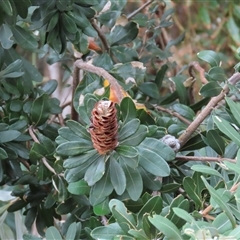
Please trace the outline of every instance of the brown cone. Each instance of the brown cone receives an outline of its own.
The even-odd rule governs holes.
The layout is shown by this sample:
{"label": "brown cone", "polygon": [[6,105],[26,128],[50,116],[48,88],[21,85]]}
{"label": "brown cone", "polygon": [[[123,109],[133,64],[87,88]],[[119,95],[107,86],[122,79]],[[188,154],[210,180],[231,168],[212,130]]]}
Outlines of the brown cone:
{"label": "brown cone", "polygon": [[102,155],[107,153],[112,150],[115,149],[118,144],[118,137],[117,139],[118,131],[118,123],[116,113],[117,115],[117,111],[114,103],[110,101],[100,101],[95,104],[95,105],[92,111],[91,122],[92,122],[90,128],[89,126],[89,130],[93,144],[94,148]]}

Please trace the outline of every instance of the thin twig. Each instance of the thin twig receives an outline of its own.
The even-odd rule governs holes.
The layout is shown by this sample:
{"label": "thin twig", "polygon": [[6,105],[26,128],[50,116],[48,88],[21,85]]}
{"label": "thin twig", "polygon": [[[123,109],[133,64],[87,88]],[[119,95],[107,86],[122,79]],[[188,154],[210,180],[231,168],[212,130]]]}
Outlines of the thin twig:
{"label": "thin twig", "polygon": [[[72,94],[71,109],[71,119],[77,121],[78,119],[78,114],[74,107],[74,96],[75,92],[80,80],[80,75],[79,70],[81,69],[79,69],[75,67],[74,66],[73,79]],[[79,61],[83,61],[81,60],[76,60]]]}
{"label": "thin twig", "polygon": [[[183,146],[190,138],[194,132],[200,125],[211,112],[214,107],[223,99],[229,91],[229,89],[228,84],[225,84],[221,93],[217,96],[212,98],[209,102],[201,112],[195,119],[188,127],[182,135],[178,138],[181,146]],[[234,85],[240,80],[240,73],[237,72],[228,79],[228,83]]]}
{"label": "thin twig", "polygon": [[236,160],[227,158],[212,157],[208,157],[192,156],[176,156],[176,160],[185,161],[194,161],[211,162],[221,162],[226,161],[234,163],[236,163]]}
{"label": "thin twig", "polygon": [[108,43],[106,37],[98,26],[95,22],[96,21],[92,20],[91,23],[94,29],[96,30],[101,41],[104,49],[105,51],[109,51],[110,48]]}
{"label": "thin twig", "polygon": [[132,18],[141,11],[149,5],[154,2],[154,0],[150,0],[144,4],[133,12],[126,17],[128,18],[126,19],[131,20],[131,18]]}
{"label": "thin twig", "polygon": [[155,109],[156,109],[162,112],[165,112],[171,115],[176,117],[181,121],[187,124],[188,126],[189,124],[190,126],[191,122],[176,112],[173,111],[162,107],[160,106],[154,105]]}
{"label": "thin twig", "polygon": [[18,161],[22,163],[29,171],[30,169],[30,165],[29,164],[25,159],[19,158]]}
{"label": "thin twig", "polygon": [[63,110],[65,107],[66,107],[71,105],[71,101],[69,101],[64,103],[60,106]]}
{"label": "thin twig", "polygon": [[[39,140],[38,139],[34,133],[33,126],[30,126],[29,129],[29,133],[32,138],[34,141],[35,142],[39,144],[40,144]],[[47,167],[48,170],[55,174],[56,174],[55,170],[50,166],[46,158],[44,156],[42,159],[43,164]]]}
{"label": "thin twig", "polygon": [[58,114],[57,116],[60,124],[62,127],[65,126],[64,121],[62,114]]}
{"label": "thin twig", "polygon": [[74,72],[78,72],[79,70],[79,69],[96,74],[99,76],[103,77],[103,78],[108,80],[111,86],[111,90],[113,91],[118,103],[120,103],[124,96],[122,87],[121,87],[116,79],[104,69],[99,67],[94,66],[88,63],[86,63],[81,60],[78,60],[74,62],[75,67]]}

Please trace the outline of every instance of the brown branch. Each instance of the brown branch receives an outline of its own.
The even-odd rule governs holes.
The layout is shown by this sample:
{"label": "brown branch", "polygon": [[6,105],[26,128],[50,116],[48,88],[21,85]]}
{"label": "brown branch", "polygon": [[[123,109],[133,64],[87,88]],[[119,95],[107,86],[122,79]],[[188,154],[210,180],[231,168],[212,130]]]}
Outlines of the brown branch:
{"label": "brown branch", "polygon": [[[190,138],[194,132],[200,125],[204,120],[211,112],[214,107],[223,99],[229,91],[229,89],[228,84],[225,84],[221,93],[217,96],[212,98],[209,102],[201,112],[195,119],[188,127],[182,135],[178,138],[181,146],[183,146]],[[228,79],[228,83],[234,85],[240,80],[240,73],[236,72],[238,73],[236,73]]]}
{"label": "brown branch", "polygon": [[140,7],[126,17],[128,18],[126,19],[131,20],[131,18],[132,18],[141,11],[149,5],[154,2],[154,0],[150,0],[148,1]]}
{"label": "brown branch", "polygon": [[[40,144],[39,140],[38,139],[34,133],[34,131],[33,126],[30,126],[29,129],[29,133],[32,138],[34,141],[35,142],[39,144]],[[46,158],[44,156],[42,159],[43,164],[45,165],[48,170],[55,174],[56,174],[55,170],[50,166]]]}
{"label": "brown branch", "polygon": [[71,101],[69,101],[64,103],[60,106],[63,110],[65,107],[66,107],[71,105]]}
{"label": "brown branch", "polygon": [[[77,121],[78,121],[78,114],[74,107],[73,103],[74,101],[74,95],[77,87],[79,83],[80,79],[79,69],[75,67],[74,66],[73,79],[72,94],[71,109],[71,119]],[[78,60],[76,61],[80,61],[82,60]]]}
{"label": "brown branch", "polygon": [[192,156],[176,156],[176,160],[185,161],[194,161],[211,162],[221,162],[226,161],[234,163],[236,163],[236,160],[227,158],[212,157],[208,157]]}
{"label": "brown branch", "polygon": [[193,67],[199,74],[200,79],[202,83],[203,84],[207,84],[208,82],[208,81],[205,77],[205,71],[200,65],[197,61],[195,61],[189,64],[189,73],[192,78],[196,78],[195,77],[193,73]]}
{"label": "brown branch", "polygon": [[19,158],[18,161],[22,163],[26,168],[26,169],[30,170],[30,165],[29,164],[25,159]]}
{"label": "brown branch", "polygon": [[191,123],[191,122],[176,112],[173,111],[162,107],[160,106],[154,105],[155,109],[156,109],[162,112],[165,112],[175,117],[176,117],[181,121],[187,124],[188,125],[192,124]]}
{"label": "brown branch", "polygon": [[106,37],[98,26],[95,22],[96,21],[92,20],[91,23],[94,29],[96,30],[101,41],[104,49],[105,51],[109,51],[110,48],[108,43]]}
{"label": "brown branch", "polygon": [[124,96],[122,87],[121,87],[116,79],[104,69],[99,67],[94,66],[88,63],[86,63],[81,60],[76,60],[74,66],[75,64],[75,67],[74,72],[79,71],[79,69],[85,70],[85,71],[93,73],[98,75],[99,76],[103,77],[103,78],[108,80],[110,84],[112,89],[110,90],[114,91],[114,93],[116,97],[118,103],[120,103]]}

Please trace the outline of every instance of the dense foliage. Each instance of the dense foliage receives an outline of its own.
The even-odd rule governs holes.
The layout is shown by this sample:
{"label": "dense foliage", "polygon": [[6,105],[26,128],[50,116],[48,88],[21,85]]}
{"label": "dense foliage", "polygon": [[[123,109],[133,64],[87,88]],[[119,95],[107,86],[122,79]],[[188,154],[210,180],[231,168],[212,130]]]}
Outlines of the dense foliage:
{"label": "dense foliage", "polygon": [[[210,33],[216,31],[212,42],[219,38],[228,43],[226,48],[209,47],[206,41],[202,50],[196,43],[197,52],[192,57],[183,42],[194,44],[199,41],[189,35],[193,30],[196,37],[202,35],[201,31],[189,21],[187,31],[182,31],[186,22],[175,14],[172,6],[160,0],[151,1],[79,0],[0,0],[0,187],[0,239],[23,239],[28,240],[43,239],[130,239],[239,239],[240,231],[240,191],[239,187],[240,165],[240,110],[238,85],[240,66],[237,60],[239,56],[240,30],[239,26],[240,6],[235,3],[224,3],[216,0],[202,6],[197,2],[198,9],[184,5],[196,12],[195,25],[201,21]],[[66,105],[61,105],[60,100],[51,96],[54,91],[63,84],[48,78],[38,65],[41,59],[45,67],[58,61],[65,76],[73,75],[73,94],[70,113],[63,116],[62,112]],[[102,139],[93,129],[98,127],[104,129]],[[176,13],[185,7],[176,1],[175,6]],[[98,107],[102,99],[107,110]],[[215,9],[219,9],[219,16],[210,14]],[[111,142],[111,137],[117,134],[117,142]],[[177,22],[178,30],[173,32],[175,26],[172,21]],[[235,56],[228,61],[230,53]],[[116,102],[110,106],[108,100]],[[88,64],[81,66],[81,61]],[[228,32],[229,38],[224,35]]]}

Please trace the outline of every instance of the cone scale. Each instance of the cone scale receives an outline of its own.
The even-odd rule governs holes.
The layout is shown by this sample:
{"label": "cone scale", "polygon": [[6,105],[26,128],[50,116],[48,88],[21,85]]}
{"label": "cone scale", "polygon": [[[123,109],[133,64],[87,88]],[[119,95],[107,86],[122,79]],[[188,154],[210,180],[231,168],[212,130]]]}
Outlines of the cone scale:
{"label": "cone scale", "polygon": [[103,155],[108,153],[116,148],[118,144],[118,127],[117,114],[117,110],[114,103],[110,101],[103,101],[103,100],[96,103],[91,113],[91,124],[89,128],[89,130],[93,144],[94,148],[98,151],[99,154]]}

